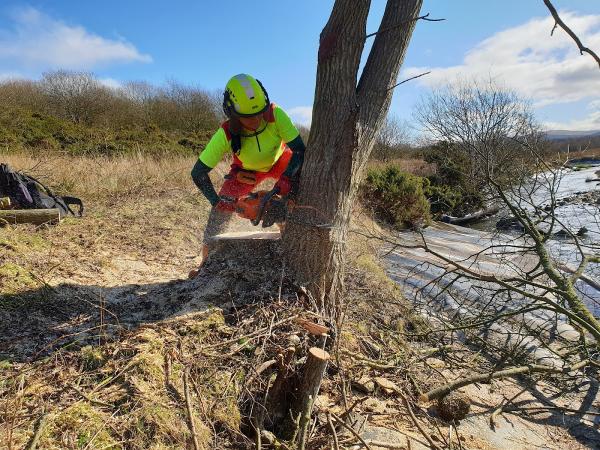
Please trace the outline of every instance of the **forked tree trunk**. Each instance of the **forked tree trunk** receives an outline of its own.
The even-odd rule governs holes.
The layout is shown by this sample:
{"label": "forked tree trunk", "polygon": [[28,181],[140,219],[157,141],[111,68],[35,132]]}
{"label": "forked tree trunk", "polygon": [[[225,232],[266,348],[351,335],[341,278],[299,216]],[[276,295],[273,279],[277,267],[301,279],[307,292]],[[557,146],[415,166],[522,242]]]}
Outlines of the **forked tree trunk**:
{"label": "forked tree trunk", "polygon": [[313,117],[297,204],[287,224],[284,236],[284,247],[288,267],[297,281],[307,287],[327,314],[334,320],[339,318],[349,220],[360,182],[378,130],[387,115],[395,83],[423,0],[388,0],[383,18],[359,82],[357,84],[360,61],[366,38],[366,23],[370,5],[370,0],[336,0],[330,18],[320,36],[320,41]]}

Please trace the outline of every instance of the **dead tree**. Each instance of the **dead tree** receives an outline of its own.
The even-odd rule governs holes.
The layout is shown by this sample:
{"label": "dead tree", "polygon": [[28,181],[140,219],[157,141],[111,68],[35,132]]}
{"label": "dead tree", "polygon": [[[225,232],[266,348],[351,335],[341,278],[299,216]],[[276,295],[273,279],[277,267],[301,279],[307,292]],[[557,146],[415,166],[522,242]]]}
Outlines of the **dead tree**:
{"label": "dead tree", "polygon": [[389,0],[362,74],[358,76],[361,58],[367,37],[366,24],[371,2],[367,0],[336,0],[330,17],[320,36],[317,75],[311,132],[308,141],[298,204],[289,218],[284,237],[286,265],[299,283],[307,287],[317,300],[318,306],[333,319],[340,317],[346,245],[350,215],[360,181],[379,128],[385,119],[391,100],[394,86],[420,11],[422,0]]}

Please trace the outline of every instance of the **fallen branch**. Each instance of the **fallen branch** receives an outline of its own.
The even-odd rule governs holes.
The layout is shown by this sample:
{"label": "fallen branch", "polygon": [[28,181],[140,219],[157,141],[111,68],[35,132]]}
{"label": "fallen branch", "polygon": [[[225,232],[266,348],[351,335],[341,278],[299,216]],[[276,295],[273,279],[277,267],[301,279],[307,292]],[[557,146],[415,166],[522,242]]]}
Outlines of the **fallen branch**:
{"label": "fallen branch", "polygon": [[242,339],[246,339],[249,340],[256,337],[260,336],[264,333],[281,325],[294,321],[298,316],[294,315],[285,319],[283,319],[267,327],[262,328],[246,335],[236,337],[231,339],[207,346],[203,347],[200,352],[198,352],[192,356],[197,356],[201,354],[206,350],[220,347],[228,345],[234,343],[236,343]]}
{"label": "fallen branch", "polygon": [[463,225],[475,222],[483,219],[495,214],[499,211],[499,206],[493,206],[488,208],[482,209],[467,215],[460,217],[456,217],[445,214],[441,216],[441,222],[448,223],[456,225]]}
{"label": "fallen branch", "polygon": [[370,446],[365,441],[352,427],[347,424],[340,418],[335,414],[331,412],[331,416],[341,425],[348,430],[364,445],[367,450],[372,450]]}
{"label": "fallen branch", "polygon": [[406,445],[393,443],[378,441],[377,441],[372,440],[368,441],[370,445],[372,445],[376,447],[380,447],[390,449],[404,450],[408,448]]}
{"label": "fallen branch", "polygon": [[419,397],[419,401],[426,402],[440,398],[455,390],[468,385],[481,382],[488,382],[492,379],[500,379],[526,373],[551,373],[558,374],[571,372],[582,368],[589,364],[589,360],[585,360],[566,368],[560,368],[535,364],[507,369],[485,374],[479,374],[457,380],[454,381],[429,391]]}
{"label": "fallen branch", "polygon": [[82,391],[74,385],[69,386],[78,394],[84,399],[91,403],[91,404],[99,406],[108,408],[112,408],[114,406],[113,405],[97,400],[94,399],[89,396]]}
{"label": "fallen branch", "polygon": [[417,428],[423,437],[426,439],[432,449],[436,450],[441,450],[440,447],[435,444],[429,435],[424,429],[416,417],[406,397],[403,393],[398,391],[397,393],[401,398],[410,416],[413,423]]}

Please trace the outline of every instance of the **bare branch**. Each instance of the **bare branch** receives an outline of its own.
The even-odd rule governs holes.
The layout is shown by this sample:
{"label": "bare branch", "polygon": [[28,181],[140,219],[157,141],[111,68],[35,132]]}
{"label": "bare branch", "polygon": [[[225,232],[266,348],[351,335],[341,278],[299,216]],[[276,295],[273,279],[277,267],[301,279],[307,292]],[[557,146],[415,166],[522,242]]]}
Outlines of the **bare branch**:
{"label": "bare branch", "polygon": [[558,25],[574,40],[578,47],[581,55],[585,52],[589,54],[593,57],[600,67],[600,58],[595,52],[588,48],[584,46],[578,36],[563,22],[554,6],[552,4],[550,0],[543,0],[545,4],[549,10],[555,21],[555,24],[552,30],[551,36]]}
{"label": "bare branch", "polygon": [[425,15],[409,19],[401,22],[397,24],[372,33],[366,35],[365,40],[378,34],[380,34],[399,27],[408,23],[420,20],[435,22],[444,21],[444,18],[440,19],[428,19],[429,13],[425,14]]}
{"label": "bare branch", "polygon": [[402,84],[403,84],[411,80],[421,77],[430,73],[431,73],[431,71],[427,71],[418,75],[408,78],[402,81],[387,89],[387,90],[391,90]]}
{"label": "bare branch", "polygon": [[468,385],[480,382],[485,382],[494,379],[500,379],[526,373],[556,373],[554,374],[566,373],[579,370],[589,364],[589,360],[583,360],[569,367],[561,368],[536,364],[506,369],[486,374],[479,374],[457,380],[440,387],[434,389],[420,396],[420,401],[429,401],[440,398],[455,390]]}

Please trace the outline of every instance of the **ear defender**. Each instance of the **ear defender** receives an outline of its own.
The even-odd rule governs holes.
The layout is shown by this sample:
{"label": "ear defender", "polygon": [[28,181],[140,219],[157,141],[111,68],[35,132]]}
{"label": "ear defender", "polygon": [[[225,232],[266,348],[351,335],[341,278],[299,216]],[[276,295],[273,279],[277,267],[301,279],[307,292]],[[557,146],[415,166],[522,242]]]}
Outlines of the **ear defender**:
{"label": "ear defender", "polygon": [[229,118],[233,118],[232,117],[235,112],[234,106],[232,101],[231,100],[230,94],[228,90],[226,89],[223,93],[223,102],[222,106],[224,114]]}
{"label": "ear defender", "polygon": [[262,90],[265,96],[266,103],[265,105],[265,109],[269,109],[268,108],[271,102],[270,101],[268,93],[261,82],[259,81],[261,80],[256,79],[256,81]]}

